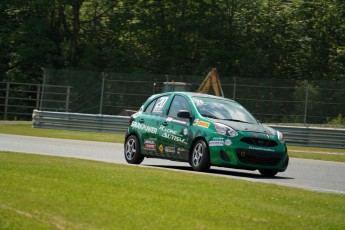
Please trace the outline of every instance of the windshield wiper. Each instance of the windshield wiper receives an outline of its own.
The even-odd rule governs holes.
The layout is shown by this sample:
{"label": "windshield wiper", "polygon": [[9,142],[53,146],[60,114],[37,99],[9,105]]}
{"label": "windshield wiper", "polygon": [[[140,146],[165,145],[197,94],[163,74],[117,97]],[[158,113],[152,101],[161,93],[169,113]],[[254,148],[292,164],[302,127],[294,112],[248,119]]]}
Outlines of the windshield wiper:
{"label": "windshield wiper", "polygon": [[236,122],[247,123],[252,124],[252,123],[240,120],[234,119],[220,119],[223,120],[232,121]]}
{"label": "windshield wiper", "polygon": [[213,115],[209,114],[201,114],[202,116],[215,119],[219,119],[219,118]]}

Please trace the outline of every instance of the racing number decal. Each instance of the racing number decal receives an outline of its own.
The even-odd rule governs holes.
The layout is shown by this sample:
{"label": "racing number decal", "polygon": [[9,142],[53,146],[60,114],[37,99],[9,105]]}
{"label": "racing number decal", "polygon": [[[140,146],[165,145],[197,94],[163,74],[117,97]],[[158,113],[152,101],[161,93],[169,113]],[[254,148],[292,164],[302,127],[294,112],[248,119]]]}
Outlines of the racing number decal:
{"label": "racing number decal", "polygon": [[163,97],[159,98],[153,110],[153,112],[161,112],[169,97]]}

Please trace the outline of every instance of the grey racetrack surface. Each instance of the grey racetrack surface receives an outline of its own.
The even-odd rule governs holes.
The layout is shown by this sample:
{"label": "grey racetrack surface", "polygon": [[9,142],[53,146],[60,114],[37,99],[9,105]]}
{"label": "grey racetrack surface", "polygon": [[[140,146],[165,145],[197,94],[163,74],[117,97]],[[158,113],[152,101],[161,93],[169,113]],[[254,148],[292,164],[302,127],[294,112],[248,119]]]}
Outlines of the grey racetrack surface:
{"label": "grey racetrack surface", "polygon": [[[299,159],[290,159],[290,164],[286,172],[280,173],[274,178],[265,178],[261,177],[258,171],[250,171],[229,169],[216,167],[212,167],[208,175],[219,176],[247,180],[256,182],[271,183],[280,185],[296,187],[315,191],[345,194],[345,163],[330,162],[313,160]],[[20,152],[49,155],[78,158],[115,163],[126,164],[123,154],[123,144],[86,141],[67,140],[63,139],[47,138],[0,134],[0,151],[7,151]],[[142,165],[146,166],[163,168],[168,169],[184,171],[187,173],[196,173],[191,171],[191,167],[186,163],[182,163],[165,160],[155,159],[145,159]]]}

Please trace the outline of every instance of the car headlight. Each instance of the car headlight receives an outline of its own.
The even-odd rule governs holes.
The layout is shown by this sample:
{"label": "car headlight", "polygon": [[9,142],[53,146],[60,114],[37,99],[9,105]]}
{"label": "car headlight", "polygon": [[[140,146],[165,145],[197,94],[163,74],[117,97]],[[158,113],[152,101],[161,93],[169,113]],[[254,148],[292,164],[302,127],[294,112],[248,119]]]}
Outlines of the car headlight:
{"label": "car headlight", "polygon": [[277,131],[277,135],[280,142],[283,143],[285,142],[283,136],[283,134],[281,132]]}
{"label": "car headlight", "polygon": [[219,134],[228,136],[233,137],[237,136],[238,134],[234,129],[230,128],[230,127],[223,124],[218,123],[214,123],[215,128],[217,133]]}

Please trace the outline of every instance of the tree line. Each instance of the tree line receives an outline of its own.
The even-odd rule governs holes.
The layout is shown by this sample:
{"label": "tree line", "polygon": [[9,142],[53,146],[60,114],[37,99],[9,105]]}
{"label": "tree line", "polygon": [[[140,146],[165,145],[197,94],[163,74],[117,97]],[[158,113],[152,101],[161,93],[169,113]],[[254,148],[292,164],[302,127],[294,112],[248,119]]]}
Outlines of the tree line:
{"label": "tree line", "polygon": [[149,73],[154,74],[203,75],[212,67],[217,67],[222,77],[265,78],[312,80],[345,80],[345,0],[339,0],[170,0],[0,0],[0,81],[42,83],[42,67],[60,69],[79,69],[96,71]]}

